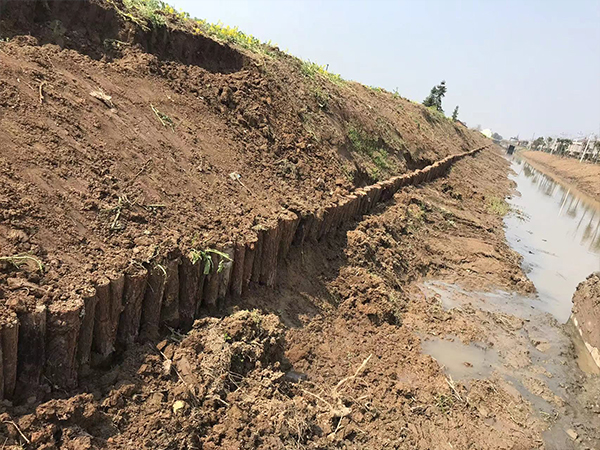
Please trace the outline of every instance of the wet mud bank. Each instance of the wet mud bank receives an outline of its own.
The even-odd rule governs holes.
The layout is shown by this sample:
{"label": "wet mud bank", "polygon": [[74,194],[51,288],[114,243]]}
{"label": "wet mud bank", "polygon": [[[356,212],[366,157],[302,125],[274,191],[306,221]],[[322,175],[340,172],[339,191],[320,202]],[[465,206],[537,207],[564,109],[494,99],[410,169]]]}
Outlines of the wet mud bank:
{"label": "wet mud bank", "polygon": [[574,348],[569,327],[558,323],[552,315],[539,309],[537,298],[497,289],[489,292],[468,290],[456,285],[437,281],[427,281],[421,288],[425,296],[439,303],[446,314],[451,314],[453,319],[439,328],[437,336],[426,335],[422,343],[423,351],[436,359],[451,379],[469,384],[482,379],[493,379],[506,386],[532,407],[531,416],[524,418],[529,429],[541,429],[545,450],[555,450],[596,448],[599,436],[596,430],[600,424],[596,399],[598,384],[597,371],[582,372],[586,367],[578,358],[577,348]]}
{"label": "wet mud bank", "polygon": [[359,189],[336,203],[305,215],[288,212],[280,217],[274,227],[253,229],[254,236],[246,241],[224,243],[202,255],[185,255],[175,250],[171,259],[160,265],[133,267],[126,272],[101,276],[90,286],[79,289],[66,300],[49,305],[34,305],[4,316],[1,330],[2,344],[2,397],[19,402],[41,396],[48,388],[42,380],[48,380],[55,389],[71,389],[77,386],[79,377],[87,374],[91,368],[109,366],[119,353],[141,338],[155,338],[171,330],[189,331],[195,319],[210,311],[216,311],[226,299],[241,297],[252,283],[272,288],[276,283],[278,271],[285,261],[291,246],[320,241],[346,224],[369,212],[379,203],[388,201],[402,188],[432,181],[444,175],[455,162],[478,153],[482,148],[447,157],[424,168]]}

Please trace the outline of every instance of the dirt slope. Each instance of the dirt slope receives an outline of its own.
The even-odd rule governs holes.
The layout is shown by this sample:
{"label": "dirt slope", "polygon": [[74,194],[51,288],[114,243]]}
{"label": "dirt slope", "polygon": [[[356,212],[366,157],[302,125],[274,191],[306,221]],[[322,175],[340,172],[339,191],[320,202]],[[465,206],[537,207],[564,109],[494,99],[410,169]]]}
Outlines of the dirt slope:
{"label": "dirt slope", "polygon": [[[124,5],[96,0],[81,2],[3,0],[1,4],[0,86],[0,256],[31,255],[43,264],[43,274],[36,270],[35,260],[27,260],[29,270],[15,271],[14,264],[1,262],[0,296],[30,309],[37,303],[51,303],[101,276],[141,264],[160,263],[167,254],[211,247],[229,241],[242,241],[286,211],[301,212],[332,201],[353,189],[397,173],[422,167],[444,156],[478,147],[484,138],[416,104],[386,92],[378,92],[352,82],[333,82],[323,74],[307,72],[300,61],[273,48],[268,54],[254,53],[193,32],[188,24],[171,15],[165,18],[167,25],[148,29],[122,15]],[[41,287],[25,299],[21,291],[16,299],[7,284],[7,278],[22,277]]]}

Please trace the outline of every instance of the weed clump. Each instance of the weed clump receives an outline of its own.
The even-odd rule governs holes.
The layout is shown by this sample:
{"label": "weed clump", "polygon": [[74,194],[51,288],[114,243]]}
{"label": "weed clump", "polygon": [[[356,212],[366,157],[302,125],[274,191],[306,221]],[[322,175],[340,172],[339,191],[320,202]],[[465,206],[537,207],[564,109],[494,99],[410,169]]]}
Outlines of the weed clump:
{"label": "weed clump", "polygon": [[244,48],[260,53],[271,55],[272,52],[269,50],[272,46],[270,41],[266,42],[262,42],[257,38],[252,35],[246,34],[235,27],[226,26],[220,22],[214,24],[201,19],[194,19],[196,26],[193,31],[197,34],[204,34],[223,41],[236,44]]}
{"label": "weed clump", "polygon": [[[192,249],[189,253],[190,260],[194,265],[198,263],[202,264],[202,271],[204,275],[208,275],[216,270],[217,273],[221,273],[224,267],[224,263],[227,261],[232,261],[232,259],[225,253],[218,250],[209,248],[210,249],[202,250]],[[220,256],[218,264],[216,268],[214,267],[214,263],[212,259],[213,254]]]}
{"label": "weed clump", "polygon": [[506,215],[510,211],[510,207],[504,199],[496,197],[491,197],[487,199],[487,208],[490,213],[496,214],[502,216]]}
{"label": "weed clump", "polygon": [[377,180],[381,178],[384,172],[394,168],[394,165],[390,158],[390,154],[382,144],[381,139],[372,137],[366,132],[351,125],[348,130],[348,137],[352,150],[367,156],[375,166],[369,170],[369,174],[373,179]]}

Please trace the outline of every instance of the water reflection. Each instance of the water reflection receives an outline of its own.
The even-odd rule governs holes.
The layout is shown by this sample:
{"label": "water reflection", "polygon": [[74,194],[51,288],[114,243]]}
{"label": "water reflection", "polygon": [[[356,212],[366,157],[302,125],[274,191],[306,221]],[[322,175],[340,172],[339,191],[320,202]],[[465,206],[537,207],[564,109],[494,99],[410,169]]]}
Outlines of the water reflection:
{"label": "water reflection", "polygon": [[544,308],[563,322],[567,320],[571,309],[571,298],[576,286],[592,272],[600,269],[600,212],[597,205],[592,201],[578,196],[569,189],[534,168],[526,162],[515,158],[512,162],[512,167],[516,174],[510,177],[517,183],[519,194],[508,199],[512,207],[525,213],[525,221],[522,214],[510,214],[505,217],[506,236],[511,246],[523,256],[523,265],[537,289]]}

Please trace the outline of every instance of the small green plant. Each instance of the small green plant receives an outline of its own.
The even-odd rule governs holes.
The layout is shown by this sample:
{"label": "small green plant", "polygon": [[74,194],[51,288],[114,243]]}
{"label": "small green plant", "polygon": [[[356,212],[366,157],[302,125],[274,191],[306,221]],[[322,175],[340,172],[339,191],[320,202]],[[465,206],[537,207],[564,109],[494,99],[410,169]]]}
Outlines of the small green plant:
{"label": "small green plant", "polygon": [[0,261],[8,262],[18,269],[24,265],[28,265],[28,266],[32,265],[39,270],[40,273],[43,273],[44,269],[43,263],[38,259],[30,255],[22,254],[17,255],[0,257]]}
{"label": "small green plant", "polygon": [[454,405],[454,400],[452,397],[444,395],[445,394],[439,394],[436,398],[436,404],[442,413],[446,415],[450,413],[451,410]]}
{"label": "small green plant", "polygon": [[502,216],[506,215],[510,211],[510,207],[507,202],[503,199],[498,197],[489,197],[487,200],[487,208],[490,213],[496,214]]}
{"label": "small green plant", "polygon": [[257,309],[253,309],[251,313],[251,318],[256,325],[260,327],[262,324],[262,317]]}
{"label": "small green plant", "polygon": [[225,342],[229,342],[233,340],[232,339],[231,334],[230,336],[228,332],[225,332],[223,336],[225,341]]}
{"label": "small green plant", "polygon": [[380,144],[380,140],[372,137],[364,131],[353,126],[350,126],[348,130],[348,138],[351,144],[352,149],[369,157],[375,166],[375,168],[372,168],[369,173],[372,178],[377,180],[381,178],[382,172],[393,168],[393,164],[390,160],[389,152]]}
{"label": "small green plant", "polygon": [[201,263],[203,266],[203,274],[207,275],[214,271],[214,263],[212,257],[213,253],[221,257],[218,264],[216,269],[218,274],[222,272],[223,266],[226,261],[232,261],[229,255],[218,250],[209,248],[210,249],[202,250],[192,249],[189,253],[189,257],[192,264]]}
{"label": "small green plant", "polygon": [[175,125],[172,119],[168,115],[161,112],[157,109],[151,104],[151,108],[164,127],[170,126],[173,132],[174,132]]}
{"label": "small green plant", "polygon": [[329,97],[328,93],[317,87],[314,92],[315,96],[315,98],[319,107],[324,110],[327,110],[328,107]]}
{"label": "small green plant", "polygon": [[373,161],[378,168],[383,169],[388,169],[390,168],[389,159],[389,154],[386,149],[381,148],[373,157]]}
{"label": "small green plant", "polygon": [[378,181],[382,179],[382,175],[380,169],[376,167],[373,167],[368,170],[369,175],[373,180]]}

